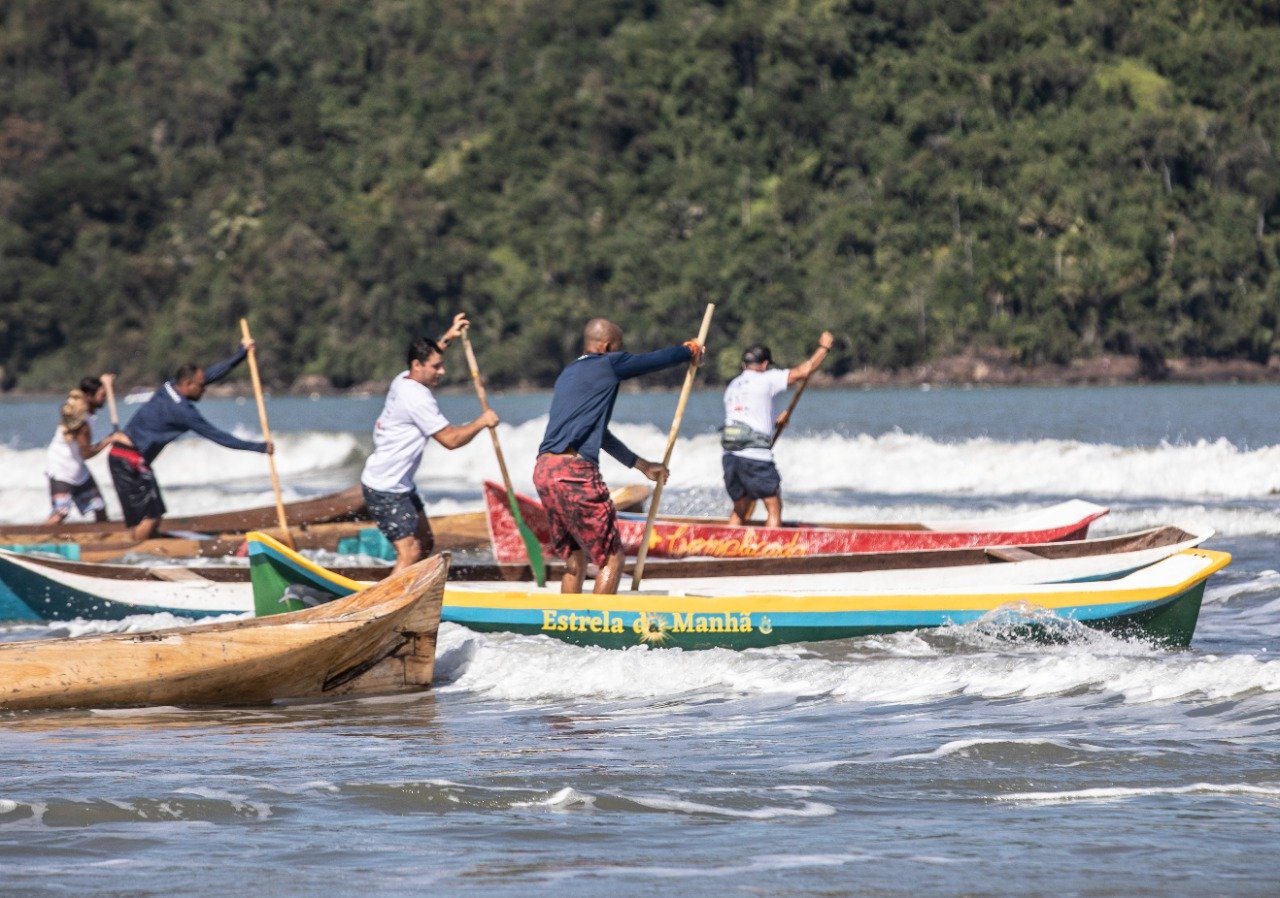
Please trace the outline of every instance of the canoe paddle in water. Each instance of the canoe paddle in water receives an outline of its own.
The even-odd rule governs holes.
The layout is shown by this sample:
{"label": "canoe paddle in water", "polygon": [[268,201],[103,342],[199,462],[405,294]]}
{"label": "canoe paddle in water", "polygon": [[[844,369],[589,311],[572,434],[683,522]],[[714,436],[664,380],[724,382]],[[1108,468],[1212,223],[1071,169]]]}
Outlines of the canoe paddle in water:
{"label": "canoe paddle in water", "polygon": [[[657,480],[650,504],[646,526],[639,548],[632,576],[631,589],[638,592],[642,580],[644,564],[656,519],[657,511],[666,477]],[[669,465],[674,446],[679,430],[698,367],[695,361],[691,361],[683,385],[666,445],[662,463],[664,468]],[[708,302],[697,338],[698,343],[703,349],[705,358],[706,341],[715,305]]]}
{"label": "canoe paddle in water", "polygon": [[[536,536],[523,520],[501,448],[496,428],[488,428],[492,439],[494,449],[507,495],[509,506],[527,553],[531,568],[538,586],[544,586],[546,581],[546,568],[540,544]],[[486,392],[478,366],[477,360],[469,339],[469,328],[462,328],[461,337],[472,379],[483,412],[490,410]]]}
{"label": "canoe paddle in water", "polygon": [[[273,454],[267,454],[282,542],[291,549],[295,548],[288,526],[286,513],[283,504],[281,488]],[[270,443],[271,439],[268,421],[256,359],[256,347],[251,346],[248,350],[248,361],[252,384],[254,390],[264,441]],[[247,319],[243,318],[240,321],[243,341],[247,344],[252,342]]]}

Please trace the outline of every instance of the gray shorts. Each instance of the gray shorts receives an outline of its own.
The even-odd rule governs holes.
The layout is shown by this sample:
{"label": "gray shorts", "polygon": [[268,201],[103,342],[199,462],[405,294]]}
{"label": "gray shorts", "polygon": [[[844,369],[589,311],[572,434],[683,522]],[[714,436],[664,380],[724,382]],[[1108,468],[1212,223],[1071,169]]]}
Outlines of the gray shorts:
{"label": "gray shorts", "polygon": [[735,502],[745,497],[753,499],[762,499],[780,495],[780,476],[774,462],[746,459],[726,452],[722,457],[725,487],[731,499]]}
{"label": "gray shorts", "polygon": [[416,491],[397,493],[374,490],[362,484],[362,491],[366,506],[381,533],[392,543],[417,534],[419,530],[419,519],[426,520],[425,506]]}

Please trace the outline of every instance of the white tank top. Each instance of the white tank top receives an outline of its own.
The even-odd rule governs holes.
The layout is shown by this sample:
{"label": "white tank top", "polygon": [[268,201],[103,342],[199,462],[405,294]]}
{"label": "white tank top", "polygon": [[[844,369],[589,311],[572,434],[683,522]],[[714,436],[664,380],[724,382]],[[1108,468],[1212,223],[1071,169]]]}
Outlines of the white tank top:
{"label": "white tank top", "polygon": [[48,447],[46,466],[46,475],[51,479],[74,485],[79,485],[90,479],[90,473],[81,455],[79,444],[74,440],[67,440],[63,427],[59,425]]}

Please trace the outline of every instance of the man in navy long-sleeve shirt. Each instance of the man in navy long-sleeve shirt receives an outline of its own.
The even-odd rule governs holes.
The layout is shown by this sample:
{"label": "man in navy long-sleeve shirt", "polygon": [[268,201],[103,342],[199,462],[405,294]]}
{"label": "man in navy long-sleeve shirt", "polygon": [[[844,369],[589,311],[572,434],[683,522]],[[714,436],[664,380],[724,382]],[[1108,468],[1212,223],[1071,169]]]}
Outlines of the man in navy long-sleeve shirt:
{"label": "man in navy long-sleeve shirt", "polygon": [[223,378],[244,359],[252,341],[243,344],[234,356],[205,368],[192,364],[183,365],[133,416],[122,431],[123,440],[112,447],[109,458],[109,468],[122,506],[125,524],[133,529],[133,537],[138,540],[150,538],[156,531],[166,509],[151,464],[165,446],[188,431],[193,431],[221,445],[234,449],[273,453],[272,443],[242,440],[210,423],[193,404],[203,396],[206,386]]}
{"label": "man in navy long-sleeve shirt", "polygon": [[567,561],[560,588],[563,593],[580,593],[586,571],[587,552],[599,570],[593,587],[596,594],[616,594],[623,567],[623,548],[617,527],[616,509],[599,473],[599,455],[601,448],[628,468],[634,467],[654,482],[668,473],[663,465],[639,458],[608,429],[620,381],[702,358],[702,347],[694,341],[637,356],[623,351],[622,330],[612,322],[599,317],[586,324],[583,341],[583,355],[567,366],[555,383],[549,419],[534,472],[534,483],[548,515],[553,550]]}

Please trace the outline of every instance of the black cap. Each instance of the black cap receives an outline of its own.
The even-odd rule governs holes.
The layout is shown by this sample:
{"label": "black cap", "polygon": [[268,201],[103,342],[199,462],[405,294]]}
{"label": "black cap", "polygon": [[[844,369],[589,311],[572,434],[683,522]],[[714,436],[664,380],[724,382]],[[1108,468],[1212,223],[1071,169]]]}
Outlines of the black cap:
{"label": "black cap", "polygon": [[762,344],[753,344],[744,350],[742,357],[743,363],[752,365],[764,362],[772,362],[772,358],[770,348]]}

